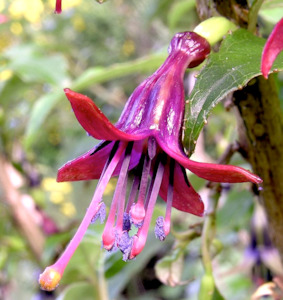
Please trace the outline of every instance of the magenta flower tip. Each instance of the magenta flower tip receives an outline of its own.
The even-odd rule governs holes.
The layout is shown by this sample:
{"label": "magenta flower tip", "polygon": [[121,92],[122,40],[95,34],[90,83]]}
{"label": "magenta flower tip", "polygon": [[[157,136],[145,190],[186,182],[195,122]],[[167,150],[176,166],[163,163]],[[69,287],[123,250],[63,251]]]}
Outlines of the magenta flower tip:
{"label": "magenta flower tip", "polygon": [[62,11],[62,0],[56,0],[56,4],[54,12],[56,14],[60,14]]}
{"label": "magenta flower tip", "polygon": [[276,58],[283,49],[283,17],[276,25],[270,35],[265,45],[262,53],[261,66],[261,71],[264,76],[267,80],[269,72]]}
{"label": "magenta flower tip", "polygon": [[146,242],[146,238],[142,236],[135,235],[133,238],[132,244],[132,248],[130,253],[129,255],[129,259],[131,260],[133,259],[141,253],[144,247]]}
{"label": "magenta flower tip", "polygon": [[130,215],[130,222],[136,226],[137,227],[141,227],[143,223],[145,215],[145,210],[144,205],[138,202],[137,204],[133,204],[130,210],[129,217]]}
{"label": "magenta flower tip", "polygon": [[102,236],[102,242],[103,248],[107,250],[107,251],[111,251],[113,248],[115,244],[116,237],[114,231],[113,227],[111,230],[104,231],[103,235]]}

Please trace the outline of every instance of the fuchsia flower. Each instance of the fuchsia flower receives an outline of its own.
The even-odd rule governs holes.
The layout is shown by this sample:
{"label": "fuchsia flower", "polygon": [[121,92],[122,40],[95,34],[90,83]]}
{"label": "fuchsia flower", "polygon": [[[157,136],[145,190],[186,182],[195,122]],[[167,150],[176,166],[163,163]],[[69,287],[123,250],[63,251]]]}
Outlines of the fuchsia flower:
{"label": "fuchsia flower", "polygon": [[267,78],[272,65],[276,58],[283,49],[283,17],[276,25],[273,30],[268,39],[264,47],[262,55],[261,66],[261,71],[264,77]]}
{"label": "fuchsia flower", "polygon": [[[57,178],[58,182],[99,179],[92,201],[75,235],[57,262],[46,269],[40,277],[39,281],[43,289],[51,290],[55,288],[60,279],[67,264],[82,238],[90,223],[99,218],[102,222],[105,217],[105,206],[102,200],[103,194],[107,184],[112,176],[118,176],[118,180],[102,238],[102,244],[105,249],[110,250],[115,246],[122,251],[124,260],[132,259],[140,253],[145,245],[154,208],[158,195],[167,203],[165,217],[161,216],[156,219],[155,233],[157,238],[163,241],[170,231],[170,216],[172,207],[185,212],[200,216],[204,214],[204,206],[200,197],[192,187],[187,178],[185,168],[199,176],[209,181],[234,183],[250,181],[257,184],[262,181],[259,177],[239,167],[197,162],[188,159],[183,150],[181,139],[184,110],[184,94],[183,79],[186,68],[195,66],[201,63],[211,51],[207,40],[192,32],[177,33],[172,40],[169,49],[169,56],[160,68],[135,89],[115,126],[108,120],[90,99],[69,89],[65,89],[66,95],[79,122],[89,135],[102,141],[98,146],[79,157],[69,162],[59,169]],[[139,229],[135,235],[131,234],[131,226],[135,226]],[[131,189],[127,197],[127,185],[132,177]],[[133,173],[133,177],[128,176],[131,169]]]}

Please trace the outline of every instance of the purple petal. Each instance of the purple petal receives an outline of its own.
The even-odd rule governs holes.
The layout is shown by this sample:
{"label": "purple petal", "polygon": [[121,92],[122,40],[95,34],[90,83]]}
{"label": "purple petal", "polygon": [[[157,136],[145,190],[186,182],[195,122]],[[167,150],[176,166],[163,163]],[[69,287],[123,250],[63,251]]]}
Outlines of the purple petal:
{"label": "purple petal", "polygon": [[267,78],[273,63],[278,55],[283,49],[283,17],[276,25],[273,30],[268,39],[264,47],[262,55],[261,66],[261,71],[264,77]]}
{"label": "purple petal", "polygon": [[169,143],[179,141],[181,127],[183,122],[184,106],[184,93],[183,80],[184,74],[188,66],[194,66],[204,60],[210,51],[210,47],[207,41],[203,38],[192,32],[183,32],[175,35],[171,42],[169,50],[169,56],[158,70],[137,87],[127,102],[119,120],[115,126],[128,134],[138,135],[144,137],[152,136],[155,137],[163,137]]}
{"label": "purple petal", "polygon": [[[177,162],[175,166],[174,177],[173,206],[175,208],[181,211],[193,214],[198,216],[202,216],[204,212],[204,206],[202,201],[198,193],[192,187],[182,171],[181,167]],[[168,163],[165,167],[163,178],[160,190],[160,195],[165,202],[167,198],[168,183],[169,181],[169,176],[170,168]]]}

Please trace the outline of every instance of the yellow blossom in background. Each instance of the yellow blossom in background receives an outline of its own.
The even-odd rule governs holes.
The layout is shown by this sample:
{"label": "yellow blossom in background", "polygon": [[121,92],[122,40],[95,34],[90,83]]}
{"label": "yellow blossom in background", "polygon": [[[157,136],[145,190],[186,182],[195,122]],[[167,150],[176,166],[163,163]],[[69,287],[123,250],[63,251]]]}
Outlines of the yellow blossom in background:
{"label": "yellow blossom in background", "polygon": [[114,192],[116,187],[117,182],[117,178],[111,178],[111,179],[107,185],[107,186],[104,192],[104,195],[109,196],[109,195],[113,195]]}
{"label": "yellow blossom in background", "polygon": [[76,212],[76,210],[74,206],[71,202],[66,202],[61,205],[60,210],[63,214],[69,217],[72,217]]}
{"label": "yellow blossom in background", "polygon": [[57,191],[55,192],[60,192],[64,194],[68,194],[72,192],[72,185],[68,182],[58,183],[55,178],[49,177],[42,179],[42,188],[47,191],[52,192]]}
{"label": "yellow blossom in background", "polygon": [[2,70],[4,71],[0,72],[0,81],[5,81],[11,78],[12,74],[13,74],[12,70],[6,69],[7,70]]}
{"label": "yellow blossom in background", "polygon": [[133,40],[129,40],[129,39],[125,41],[122,47],[122,51],[125,56],[129,56],[135,52],[135,44]]}
{"label": "yellow blossom in background", "polygon": [[71,19],[73,20],[71,20],[74,27],[76,31],[81,32],[85,30],[86,29],[86,25],[83,18],[79,16],[75,16],[75,17]]}
{"label": "yellow blossom in background", "polygon": [[11,32],[15,35],[20,35],[22,33],[23,29],[22,25],[18,22],[13,22],[10,27]]}
{"label": "yellow blossom in background", "polygon": [[50,197],[50,201],[55,204],[59,204],[63,202],[64,202],[65,198],[65,196],[62,192],[54,191],[52,193],[51,191]]}
{"label": "yellow blossom in background", "polygon": [[58,183],[55,178],[48,177],[48,178],[43,179],[42,183],[41,185],[44,190],[50,194],[49,198],[51,202],[57,205],[60,205],[60,211],[65,215],[69,217],[73,216],[76,212],[76,210],[74,206],[71,202],[68,201],[68,197],[67,197],[72,191],[72,185],[68,182]]}
{"label": "yellow blossom in background", "polygon": [[12,17],[16,19],[24,18],[31,23],[36,23],[40,21],[41,14],[43,13],[44,9],[44,8],[43,4],[41,0],[13,0],[10,5],[9,8],[9,12]]}

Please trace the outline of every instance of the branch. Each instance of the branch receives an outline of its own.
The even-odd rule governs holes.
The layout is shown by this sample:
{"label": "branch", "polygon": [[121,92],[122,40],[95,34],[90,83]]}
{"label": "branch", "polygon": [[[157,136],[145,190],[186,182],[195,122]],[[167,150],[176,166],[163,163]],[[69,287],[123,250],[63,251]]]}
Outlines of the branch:
{"label": "branch", "polygon": [[5,201],[9,206],[11,210],[12,215],[17,224],[19,229],[27,241],[29,245],[31,250],[35,256],[38,261],[39,261],[42,253],[45,240],[44,236],[42,232],[39,228],[38,224],[36,224],[32,216],[30,211],[23,205],[22,200],[23,195],[21,194],[13,184],[10,169],[11,171],[11,165],[5,160],[3,156],[0,156],[0,184],[2,188],[4,196]]}

